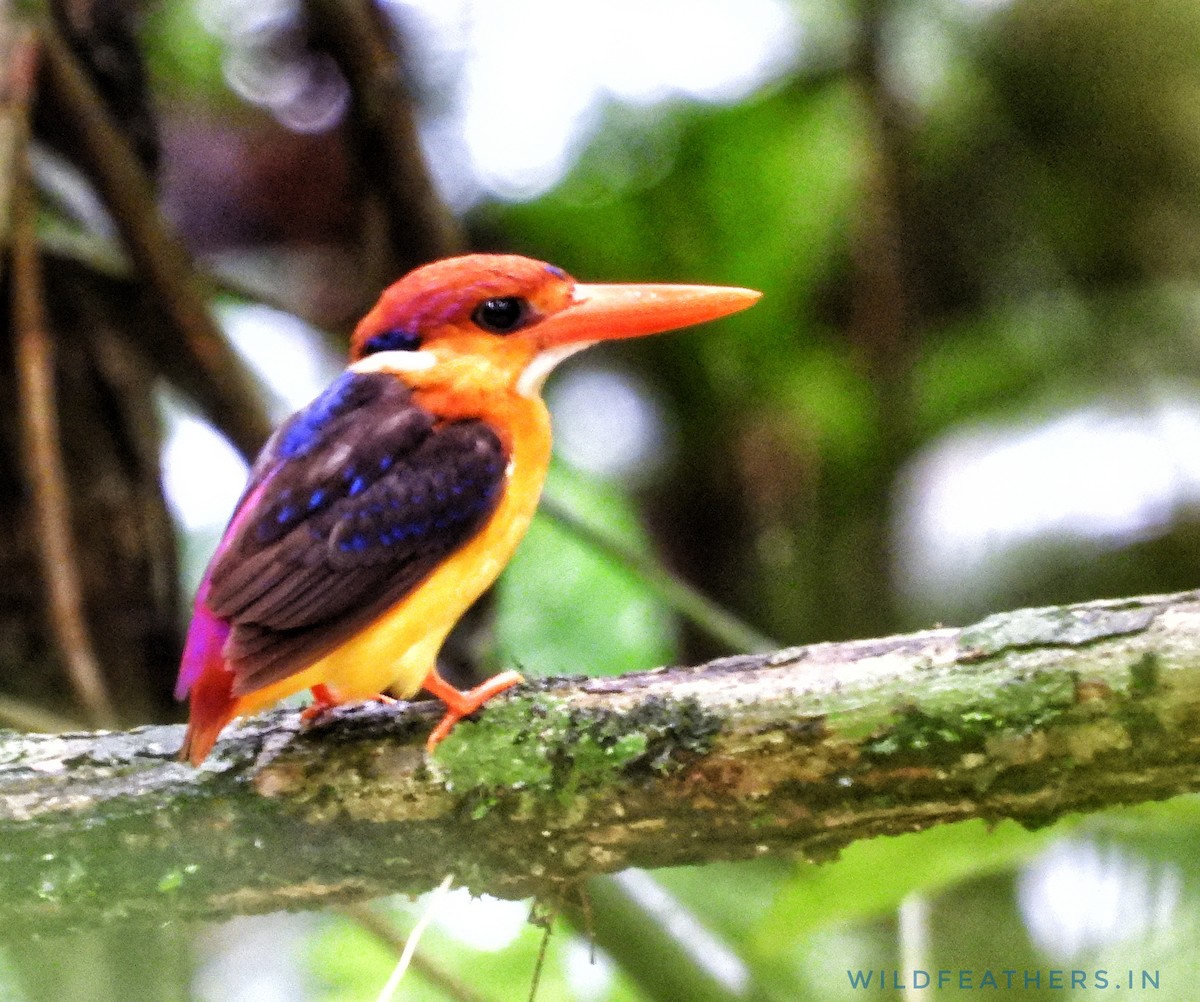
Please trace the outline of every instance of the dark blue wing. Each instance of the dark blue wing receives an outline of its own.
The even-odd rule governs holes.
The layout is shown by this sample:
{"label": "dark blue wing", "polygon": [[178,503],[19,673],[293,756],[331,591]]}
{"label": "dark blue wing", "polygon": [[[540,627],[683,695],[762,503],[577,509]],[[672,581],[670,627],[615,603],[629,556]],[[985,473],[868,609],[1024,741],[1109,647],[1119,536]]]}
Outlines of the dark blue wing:
{"label": "dark blue wing", "polygon": [[502,493],[507,456],[498,435],[480,420],[437,423],[434,415],[415,404],[407,387],[391,375],[347,373],[277,431],[256,463],[243,502],[251,508],[239,513],[233,534],[208,571],[207,607],[233,627],[224,652],[235,675],[234,693],[243,694],[297,672],[373,621],[421,582],[438,563],[472,537],[490,517]]}

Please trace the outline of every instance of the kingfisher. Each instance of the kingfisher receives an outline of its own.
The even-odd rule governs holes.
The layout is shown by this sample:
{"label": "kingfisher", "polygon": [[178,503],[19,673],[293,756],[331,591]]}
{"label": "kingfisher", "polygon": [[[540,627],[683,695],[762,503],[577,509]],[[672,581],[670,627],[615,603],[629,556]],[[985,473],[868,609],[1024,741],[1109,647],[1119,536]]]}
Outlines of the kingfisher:
{"label": "kingfisher", "polygon": [[351,334],[349,366],[321,395],[282,424],[264,446],[197,591],[176,688],[177,699],[190,698],[189,721],[180,757],[198,766],[227,723],[308,688],[313,695],[305,720],[345,702],[382,698],[386,690],[407,698],[423,688],[446,704],[446,713],[426,741],[430,752],[461,718],[523,679],[509,670],[463,692],[439,676],[436,657],[450,629],[496,578],[526,532],[537,506],[551,454],[550,418],[540,392],[547,376],[563,359],[599,341],[644,336],[718,318],[751,306],[761,294],[743,288],[660,284],[582,284],[554,265],[515,255],[474,254],[441,260],[416,269],[390,286]]}

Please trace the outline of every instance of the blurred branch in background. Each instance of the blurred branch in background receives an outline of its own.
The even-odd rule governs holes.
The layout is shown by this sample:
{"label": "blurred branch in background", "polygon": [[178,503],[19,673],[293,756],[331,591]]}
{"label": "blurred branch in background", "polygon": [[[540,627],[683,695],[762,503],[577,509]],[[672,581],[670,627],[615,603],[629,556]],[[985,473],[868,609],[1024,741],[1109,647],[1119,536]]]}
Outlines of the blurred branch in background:
{"label": "blurred branch in background", "polygon": [[353,95],[350,107],[357,167],[363,173],[366,190],[380,195],[389,252],[372,274],[372,285],[383,285],[418,263],[463,252],[467,246],[461,227],[435,190],[423,157],[418,134],[410,70],[404,65],[406,41],[398,33],[389,31],[379,8],[353,0],[306,0],[305,6],[315,44],[327,46],[346,79]]}
{"label": "blurred branch in background", "polygon": [[543,497],[540,510],[578,539],[624,568],[640,582],[657,595],[676,613],[729,652],[764,652],[778,646],[775,642],[729,610],[716,603],[663,565],[661,561],[637,547],[624,543],[574,510],[566,503],[553,495]]}
{"label": "blurred branch in background", "polygon": [[49,620],[71,685],[89,723],[101,727],[114,727],[118,719],[85,621],[81,563],[71,521],[68,478],[62,450],[55,374],[56,358],[50,328],[43,271],[36,230],[36,198],[28,161],[30,98],[40,50],[31,32],[19,38],[8,61],[13,93],[20,104],[11,217],[11,274],[12,318],[25,471],[35,513],[37,550],[46,591]]}
{"label": "blurred branch in background", "polygon": [[139,343],[160,369],[200,405],[206,414],[248,456],[253,456],[272,430],[256,384],[217,326],[202,296],[190,255],[159,213],[151,183],[126,140],[108,116],[101,101],[68,47],[49,25],[41,32],[48,89],[61,113],[58,126],[75,137],[80,152],[141,279],[148,284],[169,325],[142,330]]}
{"label": "blurred branch in background", "polygon": [[587,905],[567,908],[566,917],[579,933],[590,937],[611,955],[622,959],[622,970],[646,991],[651,999],[686,999],[690,1002],[756,1002],[773,996],[756,983],[753,972],[729,946],[695,919],[694,915],[649,874],[640,870],[629,870],[612,876],[592,878],[583,894]]}
{"label": "blurred branch in background", "polygon": [[[916,283],[919,273],[912,258],[915,207],[912,196],[912,125],[888,69],[888,19],[893,13],[892,5],[874,0],[860,0],[856,6],[855,30],[847,78],[857,90],[864,122],[861,209],[850,234],[852,267],[845,335],[852,350],[860,357],[866,386],[872,395],[871,415],[875,447],[863,473],[876,481],[868,490],[874,496],[885,496],[915,445],[913,367],[919,352],[923,313]],[[848,615],[873,632],[889,629],[898,621],[891,534],[886,509],[865,510],[856,579],[838,592],[838,603],[852,603]]]}

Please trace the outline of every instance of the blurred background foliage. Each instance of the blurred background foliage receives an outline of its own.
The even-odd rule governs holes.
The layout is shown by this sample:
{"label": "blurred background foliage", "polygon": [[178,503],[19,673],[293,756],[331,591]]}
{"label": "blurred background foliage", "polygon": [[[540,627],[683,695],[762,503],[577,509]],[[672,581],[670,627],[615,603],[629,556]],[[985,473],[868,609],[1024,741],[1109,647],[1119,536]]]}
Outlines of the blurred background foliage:
{"label": "blurred background foliage", "polygon": [[[543,514],[491,599],[470,618],[449,652],[460,668],[599,673],[709,657],[762,643],[807,643],[967,622],[1004,608],[1194,587],[1200,564],[1200,8],[1188,0],[495,0],[144,0],[82,0],[49,8],[157,187],[159,206],[197,261],[203,291],[261,392],[241,397],[229,369],[173,370],[180,335],[154,284],[121,253],[121,220],[72,128],[79,112],[52,85],[36,95],[32,159],[56,348],[63,435],[89,625],[118,719],[168,719],[181,609],[240,487],[257,407],[282,417],[336,373],[347,327],[383,284],[420,260],[465,247],[519,252],[553,261],[586,280],[708,281],[763,289],[757,308],[708,328],[575,359],[549,385],[559,450]],[[1159,973],[1161,998],[1188,997],[1197,967],[1200,813],[1191,797],[1038,831],[963,825],[854,845],[837,860],[721,864],[596,882],[589,907],[558,917],[545,960],[542,999],[855,999],[846,970],[1042,970],[1023,998],[1084,994],[1050,988],[1048,968]],[[244,919],[203,931],[165,927],[132,945],[119,929],[71,942],[9,943],[0,965],[3,998],[375,999],[423,902],[389,901],[349,914]],[[523,999],[542,940],[526,904],[471,900],[461,892],[442,902],[401,998]],[[89,715],[53,657],[53,635],[29,594],[31,536],[17,430],[4,426],[4,544],[9,611],[0,620],[4,710],[10,724]],[[161,517],[164,498],[179,530],[179,568]],[[683,581],[741,619],[724,625]],[[96,514],[131,511],[150,512],[126,527]],[[48,12],[29,1],[5,27]],[[114,663],[143,665],[139,678],[121,676]]]}

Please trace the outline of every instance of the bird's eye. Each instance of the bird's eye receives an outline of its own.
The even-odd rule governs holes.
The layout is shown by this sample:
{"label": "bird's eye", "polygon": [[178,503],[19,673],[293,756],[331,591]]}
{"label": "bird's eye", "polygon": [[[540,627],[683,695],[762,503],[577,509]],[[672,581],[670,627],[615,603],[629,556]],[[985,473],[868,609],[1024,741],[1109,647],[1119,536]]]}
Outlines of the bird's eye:
{"label": "bird's eye", "polygon": [[362,349],[362,356],[366,356],[381,351],[415,351],[421,347],[421,337],[415,332],[399,328],[393,328],[374,335],[365,342]]}
{"label": "bird's eye", "polygon": [[525,299],[516,296],[490,298],[480,303],[473,312],[472,319],[475,324],[487,332],[497,334],[508,334],[524,326],[530,318],[530,307]]}

